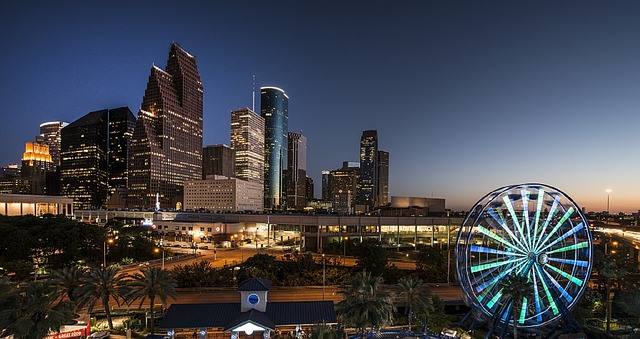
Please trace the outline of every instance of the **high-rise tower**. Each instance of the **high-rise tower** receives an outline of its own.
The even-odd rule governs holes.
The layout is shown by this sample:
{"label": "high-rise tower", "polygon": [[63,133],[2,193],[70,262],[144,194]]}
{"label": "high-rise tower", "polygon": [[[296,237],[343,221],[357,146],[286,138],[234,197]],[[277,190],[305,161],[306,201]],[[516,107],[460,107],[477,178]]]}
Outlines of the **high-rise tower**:
{"label": "high-rise tower", "polygon": [[288,132],[288,161],[285,178],[285,188],[287,208],[300,210],[306,207],[306,195],[307,143],[307,139],[302,133]]}
{"label": "high-rise tower", "polygon": [[169,56],[165,70],[154,65],[151,70],[132,140],[129,162],[129,190],[128,207],[149,208],[154,207],[156,195],[159,196],[160,208],[181,208],[183,193],[183,183],[187,180],[196,180],[202,177],[203,86],[199,75],[195,57],[184,50],[176,43],[172,43],[169,50]]}
{"label": "high-rise tower", "polygon": [[377,206],[382,206],[386,205],[390,202],[389,199],[389,152],[380,150],[377,155],[377,173],[378,177],[377,188]]}
{"label": "high-rise tower", "polygon": [[46,144],[49,148],[49,152],[52,158],[53,163],[56,167],[60,165],[60,153],[59,155],[61,144],[61,129],[68,125],[68,122],[53,121],[51,122],[47,122],[40,124],[40,134],[37,138],[38,142]]}
{"label": "high-rise tower", "polygon": [[378,139],[376,130],[365,130],[362,134],[360,144],[360,175],[358,180],[357,197],[357,205],[365,206],[364,207],[366,211],[371,211],[376,204],[377,197],[378,175],[378,165],[377,161],[378,155]]}
{"label": "high-rise tower", "polygon": [[284,176],[284,172],[288,163],[287,159],[288,137],[288,102],[289,98],[286,93],[282,89],[275,87],[261,87],[261,115],[265,121],[265,165],[264,190],[265,208],[270,209],[279,209],[284,207],[285,188]]}
{"label": "high-rise tower", "polygon": [[264,185],[264,119],[249,108],[242,108],[231,112],[231,146],[235,152],[235,176],[240,179]]}

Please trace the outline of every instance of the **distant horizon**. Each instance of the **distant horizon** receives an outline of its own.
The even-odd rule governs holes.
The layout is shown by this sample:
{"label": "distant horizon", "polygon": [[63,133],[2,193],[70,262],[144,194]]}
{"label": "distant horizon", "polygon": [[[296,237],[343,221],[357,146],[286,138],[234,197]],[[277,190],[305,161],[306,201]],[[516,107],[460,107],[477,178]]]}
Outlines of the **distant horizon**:
{"label": "distant horizon", "polygon": [[606,189],[611,189],[611,212],[637,212],[640,208],[640,157],[633,152],[640,146],[635,127],[640,125],[640,53],[636,32],[640,31],[640,3],[587,3],[578,1],[522,3],[496,2],[426,3],[419,1],[362,3],[330,1],[325,4],[290,2],[161,3],[147,1],[110,3],[61,1],[54,3],[7,2],[0,4],[0,22],[5,46],[12,46],[0,57],[2,113],[0,163],[18,163],[26,142],[35,138],[40,123],[51,121],[72,122],[90,111],[126,106],[137,116],[149,73],[154,64],[164,66],[170,42],[175,41],[196,57],[204,86],[204,144],[229,144],[230,111],[239,107],[252,107],[253,74],[256,87],[279,86],[289,95],[289,131],[301,131],[308,139],[308,166],[318,198],[321,188],[321,171],[339,168],[343,161],[358,161],[359,134],[366,129],[377,129],[381,149],[390,152],[390,196],[443,197],[451,210],[466,211],[482,196],[497,187],[524,182],[542,182],[561,189],[589,211],[606,211]]}

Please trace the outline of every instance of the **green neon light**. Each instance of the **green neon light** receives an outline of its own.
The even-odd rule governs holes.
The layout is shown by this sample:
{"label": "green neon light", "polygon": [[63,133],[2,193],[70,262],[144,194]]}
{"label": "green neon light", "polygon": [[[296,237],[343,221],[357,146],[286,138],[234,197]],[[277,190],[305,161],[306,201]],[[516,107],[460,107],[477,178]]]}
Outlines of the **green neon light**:
{"label": "green neon light", "polygon": [[520,250],[518,251],[523,252],[511,243],[505,239],[487,229],[480,225],[476,227],[477,230],[483,234],[501,243],[513,249]]}
{"label": "green neon light", "polygon": [[[540,237],[538,241],[541,240],[548,226],[548,225],[555,214],[559,202],[558,198],[555,198],[550,211],[546,219],[542,229],[539,235]],[[538,244],[536,242],[536,249]]]}
{"label": "green neon light", "polygon": [[539,189],[538,193],[536,211],[534,225],[534,232],[532,244],[536,244],[536,238],[538,233],[538,229],[540,214],[541,214],[542,206],[544,198],[544,191],[543,189]]}
{"label": "green neon light", "polygon": [[513,221],[521,235],[525,238],[525,242],[526,240],[526,236],[518,220],[513,207],[511,203],[511,201],[508,196],[503,196],[503,200],[505,203]]}
{"label": "green neon light", "polygon": [[517,321],[521,324],[523,324],[525,319],[527,308],[527,298],[525,297],[523,297],[522,304],[519,321]]}
{"label": "green neon light", "polygon": [[487,307],[491,309],[500,298],[501,298],[502,294],[502,290],[503,289],[499,290],[493,298],[487,303]]}
{"label": "green neon light", "polygon": [[572,250],[577,249],[588,247],[588,243],[586,242],[581,242],[579,243],[567,246],[553,250],[554,251],[547,252],[547,254],[551,254],[555,253],[564,252]]}
{"label": "green neon light", "polygon": [[501,266],[518,261],[523,260],[525,259],[523,258],[515,258],[517,259],[513,259],[504,261],[500,261],[488,263],[477,265],[471,267],[471,272],[474,273],[488,269]]}
{"label": "green neon light", "polygon": [[558,273],[562,276],[569,280],[575,284],[579,286],[582,286],[584,282],[581,280],[563,271],[558,268],[547,263],[546,266],[553,270],[553,271]]}
{"label": "green neon light", "polygon": [[545,238],[536,248],[537,249],[538,247],[543,245],[550,239],[552,235],[556,233],[557,231],[571,215],[574,211],[573,207],[570,207],[565,213],[558,223],[556,225],[553,230],[549,233],[547,235]]}
{"label": "green neon light", "polygon": [[529,196],[530,192],[526,190],[521,190],[522,201],[523,207],[523,220],[521,224],[526,228],[527,234],[526,232],[527,238],[528,248],[532,248],[532,244],[531,241],[532,237],[531,233],[531,229],[529,221],[529,215],[528,211],[529,205]]}
{"label": "green neon light", "polygon": [[544,291],[550,306],[551,306],[554,315],[558,315],[559,311],[556,304],[555,303],[545,282],[543,277],[542,276],[536,265],[536,271],[543,286]]}

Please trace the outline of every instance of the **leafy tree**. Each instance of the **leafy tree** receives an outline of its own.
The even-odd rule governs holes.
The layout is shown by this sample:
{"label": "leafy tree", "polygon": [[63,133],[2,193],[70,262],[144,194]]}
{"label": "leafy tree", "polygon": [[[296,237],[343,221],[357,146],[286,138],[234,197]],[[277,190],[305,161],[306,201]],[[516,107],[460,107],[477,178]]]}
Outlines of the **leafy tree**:
{"label": "leafy tree", "polygon": [[310,339],[342,339],[344,336],[342,332],[337,329],[327,325],[322,324],[314,326],[312,331],[310,335]]}
{"label": "leafy tree", "polygon": [[417,248],[416,268],[420,276],[427,282],[443,282],[443,276],[446,282],[446,260],[439,248],[420,244]]}
{"label": "leafy tree", "polygon": [[151,317],[150,324],[150,333],[154,333],[154,308],[156,296],[160,299],[164,305],[169,297],[175,299],[176,295],[176,283],[167,272],[159,268],[152,267],[143,269],[141,273],[136,273],[128,283],[128,289],[127,298],[131,301],[138,299],[140,300],[140,308],[147,299],[149,300],[149,313]]}
{"label": "leafy tree", "polygon": [[95,267],[91,268],[83,280],[83,284],[80,293],[79,299],[81,303],[87,305],[89,313],[93,312],[94,307],[99,300],[102,303],[108,323],[109,329],[113,331],[113,324],[110,309],[110,299],[114,299],[119,306],[121,298],[123,299],[125,283],[125,275],[119,273],[119,269],[115,266],[110,266],[105,268],[101,267]]}
{"label": "leafy tree", "polygon": [[514,339],[518,338],[518,314],[522,307],[522,302],[523,298],[531,293],[531,287],[528,282],[528,278],[524,276],[513,273],[501,283],[503,295],[512,299],[512,313],[513,323]]}
{"label": "leafy tree", "polygon": [[431,306],[431,300],[428,296],[425,285],[421,282],[423,281],[412,276],[408,276],[400,279],[398,286],[400,290],[400,295],[403,299],[406,310],[406,314],[408,319],[408,323],[409,331],[412,331],[412,320],[417,312],[418,313],[422,310],[428,310]]}
{"label": "leafy tree", "polygon": [[388,258],[386,251],[376,239],[366,239],[356,247],[357,265],[358,267],[369,272],[375,276],[380,276],[385,273],[385,269],[387,268]]}
{"label": "leafy tree", "polygon": [[67,266],[59,270],[52,271],[50,281],[54,286],[58,287],[63,296],[73,303],[77,303],[82,282],[86,272],[85,270],[75,265]]}
{"label": "leafy tree", "polygon": [[373,277],[368,271],[363,271],[355,274],[351,283],[344,291],[344,298],[336,307],[340,318],[344,323],[355,327],[359,334],[363,335],[368,328],[376,329],[393,322],[394,306],[390,296],[381,292],[380,287],[382,281],[381,277]]}
{"label": "leafy tree", "polygon": [[4,305],[0,313],[0,327],[4,329],[1,333],[5,336],[11,335],[16,338],[38,339],[44,337],[51,331],[59,331],[61,326],[66,322],[73,319],[74,315],[74,306],[72,302],[68,301],[60,301],[58,297],[59,293],[58,289],[54,286],[46,282],[31,282],[19,294],[7,288],[6,282],[3,282],[2,293],[0,304]]}

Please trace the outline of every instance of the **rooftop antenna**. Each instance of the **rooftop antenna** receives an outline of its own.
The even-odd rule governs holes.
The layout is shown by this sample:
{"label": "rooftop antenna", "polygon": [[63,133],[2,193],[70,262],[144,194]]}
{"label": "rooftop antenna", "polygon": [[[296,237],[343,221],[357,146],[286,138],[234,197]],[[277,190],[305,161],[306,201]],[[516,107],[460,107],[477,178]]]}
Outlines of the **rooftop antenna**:
{"label": "rooftop antenna", "polygon": [[252,111],[255,112],[255,74],[253,74],[252,77]]}

